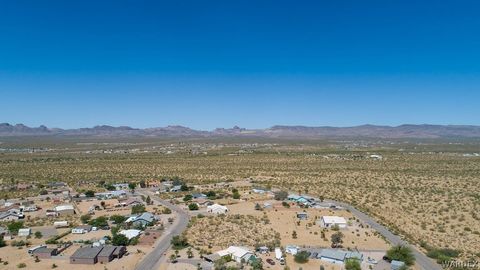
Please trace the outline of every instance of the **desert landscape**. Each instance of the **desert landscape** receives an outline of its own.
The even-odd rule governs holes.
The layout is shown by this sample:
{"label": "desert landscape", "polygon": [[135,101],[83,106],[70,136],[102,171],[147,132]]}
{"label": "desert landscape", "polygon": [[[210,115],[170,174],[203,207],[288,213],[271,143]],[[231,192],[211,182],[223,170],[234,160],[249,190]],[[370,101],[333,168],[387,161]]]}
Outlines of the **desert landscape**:
{"label": "desert landscape", "polygon": [[[204,141],[150,141],[146,140],[127,143],[110,142],[98,143],[82,143],[64,142],[53,147],[48,142],[36,141],[31,144],[41,144],[50,151],[30,152],[3,151],[0,155],[0,179],[3,189],[0,196],[5,199],[35,194],[41,192],[41,185],[53,180],[65,181],[80,191],[102,182],[148,181],[174,177],[184,179],[189,185],[200,185],[247,180],[258,186],[288,190],[300,194],[305,194],[349,203],[364,211],[426,253],[431,249],[450,248],[461,252],[461,257],[466,259],[479,258],[478,245],[480,241],[479,191],[480,157],[471,154],[480,151],[480,143],[469,140],[452,144],[439,141],[319,141],[301,142],[276,140],[259,143],[248,141],[226,142]],[[244,206],[232,205],[232,209],[240,215],[237,222],[234,215],[199,219],[192,227],[202,232],[205,228],[216,228],[208,225],[232,223],[225,228],[248,222],[260,223],[269,220],[264,233],[259,231],[259,239],[277,239],[276,234],[291,234],[290,230],[275,227],[279,213],[272,211],[260,212],[253,210],[254,202],[246,202]],[[198,238],[191,231],[194,243],[205,248],[228,245],[228,238]],[[3,148],[29,148],[29,144],[7,141],[2,143]],[[308,239],[315,239],[300,233],[298,239],[306,239],[306,242],[281,239],[283,244],[309,244]],[[22,183],[32,183],[37,187],[25,190],[17,190],[15,186]],[[355,242],[363,241],[362,236],[366,232],[360,232],[358,238],[346,241],[354,246]],[[379,239],[372,245],[384,248],[385,243]],[[294,220],[287,217],[286,221],[294,224]],[[310,213],[314,216],[321,213]]]}

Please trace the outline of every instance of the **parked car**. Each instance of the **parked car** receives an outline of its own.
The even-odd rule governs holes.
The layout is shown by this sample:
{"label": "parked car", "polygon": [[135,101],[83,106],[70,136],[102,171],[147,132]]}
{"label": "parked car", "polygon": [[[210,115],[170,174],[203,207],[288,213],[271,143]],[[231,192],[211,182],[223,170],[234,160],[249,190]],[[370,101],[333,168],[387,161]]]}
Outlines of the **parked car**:
{"label": "parked car", "polygon": [[270,264],[271,265],[275,265],[275,261],[274,263],[273,259],[269,258],[265,260],[267,261],[266,262]]}
{"label": "parked car", "polygon": [[372,264],[378,264],[378,262],[374,259],[369,257],[367,260],[367,263]]}

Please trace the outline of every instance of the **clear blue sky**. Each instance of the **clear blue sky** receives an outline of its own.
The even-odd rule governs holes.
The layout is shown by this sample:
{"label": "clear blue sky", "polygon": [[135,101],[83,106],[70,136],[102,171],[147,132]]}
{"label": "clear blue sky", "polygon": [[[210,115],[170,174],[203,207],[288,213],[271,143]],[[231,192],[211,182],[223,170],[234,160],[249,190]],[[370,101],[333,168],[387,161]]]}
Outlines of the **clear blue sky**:
{"label": "clear blue sky", "polygon": [[249,128],[262,128],[277,124],[318,126],[323,125],[346,126],[370,123],[392,125],[407,123],[456,124],[480,124],[480,1],[213,1],[36,1],[0,1],[0,122],[19,123],[35,126],[42,124],[52,127],[75,128],[101,124],[149,127],[177,124],[205,130],[236,125]]}

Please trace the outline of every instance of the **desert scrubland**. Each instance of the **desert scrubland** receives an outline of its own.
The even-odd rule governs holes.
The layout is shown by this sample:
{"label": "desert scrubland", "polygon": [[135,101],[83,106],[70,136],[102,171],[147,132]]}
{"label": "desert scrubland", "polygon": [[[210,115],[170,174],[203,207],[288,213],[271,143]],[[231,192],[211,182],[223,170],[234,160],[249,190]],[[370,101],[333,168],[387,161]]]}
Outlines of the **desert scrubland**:
{"label": "desert scrubland", "polygon": [[[158,142],[107,144],[76,144],[70,141],[64,145],[48,145],[49,150],[34,153],[9,151],[0,152],[0,180],[3,188],[1,198],[26,196],[41,191],[41,185],[53,180],[65,181],[80,190],[99,181],[114,182],[135,181],[167,178],[176,176],[184,179],[190,184],[196,184],[245,179],[250,179],[257,185],[287,189],[297,193],[314,195],[347,202],[368,213],[397,233],[419,246],[441,248],[448,247],[462,251],[462,258],[480,257],[480,158],[471,153],[480,153],[480,144],[476,142],[381,142],[359,143],[345,141],[337,142],[256,142],[251,140],[247,142]],[[17,183],[34,183],[36,187],[23,191],[14,189]],[[17,144],[3,144],[2,147],[19,148]],[[370,157],[374,154],[381,155],[381,159]]]}

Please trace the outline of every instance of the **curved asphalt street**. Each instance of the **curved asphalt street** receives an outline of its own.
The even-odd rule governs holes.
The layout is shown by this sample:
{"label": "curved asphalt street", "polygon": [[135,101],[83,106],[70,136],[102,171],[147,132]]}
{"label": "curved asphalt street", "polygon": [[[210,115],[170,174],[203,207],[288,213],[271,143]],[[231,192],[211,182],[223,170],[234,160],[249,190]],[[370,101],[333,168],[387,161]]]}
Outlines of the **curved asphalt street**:
{"label": "curved asphalt street", "polygon": [[409,244],[398,236],[389,231],[386,227],[378,223],[368,215],[358,210],[351,205],[341,202],[330,200],[325,200],[326,202],[330,202],[349,210],[350,212],[372,228],[379,232],[382,235],[393,245],[401,245],[408,246],[411,248],[416,260],[417,265],[426,270],[441,270],[442,268],[441,266],[421,252],[419,251],[413,246]]}
{"label": "curved asphalt street", "polygon": [[150,196],[152,200],[170,209],[177,214],[177,217],[172,225],[163,233],[161,237],[157,240],[155,248],[141,261],[137,265],[135,269],[138,270],[151,270],[158,269],[161,263],[166,259],[164,254],[166,253],[169,248],[171,244],[171,239],[176,235],[180,235],[187,227],[189,221],[189,217],[188,213],[178,206],[174,205],[167,201],[162,200],[153,194],[149,194],[144,191],[138,191],[138,193],[146,196]]}

